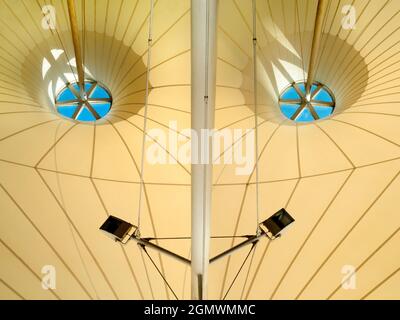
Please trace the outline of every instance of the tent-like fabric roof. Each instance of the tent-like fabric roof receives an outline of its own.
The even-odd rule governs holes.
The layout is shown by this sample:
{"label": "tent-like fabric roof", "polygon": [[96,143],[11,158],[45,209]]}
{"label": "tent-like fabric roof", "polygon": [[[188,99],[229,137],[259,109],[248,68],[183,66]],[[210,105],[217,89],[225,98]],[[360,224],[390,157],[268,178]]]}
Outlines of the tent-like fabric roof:
{"label": "tent-like fabric roof", "polygon": [[[181,144],[189,139],[180,130],[190,127],[191,38],[189,0],[157,0],[154,6],[151,66],[147,65],[147,38],[150,1],[96,0],[76,1],[87,73],[110,89],[114,100],[110,114],[95,123],[78,123],[57,115],[52,102],[57,91],[74,74],[73,51],[66,1],[20,1],[2,0],[0,9],[0,298],[50,299],[164,299],[173,297],[151,263],[133,243],[121,247],[97,230],[110,213],[136,224],[138,206],[146,80],[146,70],[150,68],[147,131],[156,128],[168,133],[171,120],[175,122]],[[219,2],[217,79],[215,128],[254,129],[254,105],[253,64],[257,63],[258,133],[260,150],[259,179],[261,218],[265,219],[284,206],[296,218],[296,224],[280,239],[272,242],[260,241],[228,295],[228,299],[400,299],[400,273],[400,176],[400,1],[352,1],[357,14],[356,29],[344,29],[342,8],[347,1],[331,0],[325,18],[315,78],[334,92],[337,104],[333,117],[307,124],[294,123],[281,114],[278,103],[280,91],[288,84],[306,79],[317,4],[316,0],[257,1],[257,62],[252,61],[252,6],[249,0],[224,0]],[[190,237],[190,165],[179,163],[165,165],[144,163],[144,208],[141,214],[141,234],[150,237]],[[234,165],[216,164],[213,174],[212,236],[253,234],[256,225],[255,174],[237,176]],[[244,250],[209,267],[209,298],[222,299],[248,252]],[[184,264],[148,250],[180,298],[190,298],[190,272]],[[47,265],[56,266],[57,286],[55,290],[42,290],[42,268]],[[190,240],[159,240],[160,244],[186,257],[190,254]],[[44,5],[54,5],[56,29],[42,28]],[[355,267],[357,281],[354,290],[345,290],[341,285],[348,266]],[[211,254],[215,255],[240,240],[212,239]],[[174,156],[174,151],[168,146],[166,154]]]}

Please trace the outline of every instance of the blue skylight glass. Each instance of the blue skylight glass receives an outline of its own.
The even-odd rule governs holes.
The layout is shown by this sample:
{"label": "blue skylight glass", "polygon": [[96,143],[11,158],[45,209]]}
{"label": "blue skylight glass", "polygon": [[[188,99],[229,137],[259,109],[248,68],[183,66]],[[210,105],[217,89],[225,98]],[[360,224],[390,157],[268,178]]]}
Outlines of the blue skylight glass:
{"label": "blue skylight glass", "polygon": [[309,122],[314,121],[314,118],[308,108],[305,108],[301,113],[299,116],[296,120],[298,122]]}
{"label": "blue skylight glass", "polygon": [[97,83],[93,81],[86,81],[84,86],[87,99],[79,96],[80,89],[78,83],[69,84],[60,92],[56,99],[57,112],[63,116],[75,120],[83,122],[93,122],[106,116],[110,111],[112,103],[112,98],[108,90]]}
{"label": "blue skylight glass", "polygon": [[314,84],[315,85],[312,85],[311,89],[311,93],[314,93],[318,86]]}
{"label": "blue skylight glass", "polygon": [[65,88],[59,95],[58,99],[56,99],[60,102],[63,102],[76,99],[76,97],[69,88]]}
{"label": "blue skylight glass", "polygon": [[59,113],[66,117],[71,118],[72,118],[73,115],[76,109],[76,107],[74,106],[61,106],[57,109]]}
{"label": "blue skylight glass", "polygon": [[314,109],[318,115],[321,119],[325,118],[331,115],[332,114],[332,110],[329,108],[321,106],[314,106]]}
{"label": "blue skylight glass", "polygon": [[306,91],[305,89],[306,85],[303,81],[302,83],[294,83],[281,93],[280,102],[280,108],[282,113],[288,118],[296,122],[310,122],[328,117],[333,113],[335,106],[334,98],[328,88],[319,83],[314,83],[311,88],[309,97],[306,95]]}
{"label": "blue skylight glass", "polygon": [[107,104],[97,104],[93,105],[93,107],[100,116],[101,117],[103,117],[110,111],[111,105],[110,103],[105,103]]}
{"label": "blue skylight glass", "polygon": [[94,98],[99,99],[109,98],[109,94],[108,93],[105,89],[98,86],[97,86],[91,96]]}
{"label": "blue skylight glass", "polygon": [[292,99],[300,99],[300,97],[296,91],[293,87],[289,88],[282,96],[283,99],[291,100]]}
{"label": "blue skylight glass", "polygon": [[305,84],[303,83],[299,83],[298,86],[300,88],[301,92],[303,92],[304,94],[305,90]]}
{"label": "blue skylight glass", "polygon": [[328,102],[332,102],[333,100],[332,98],[327,91],[323,90],[321,90],[315,97],[314,99],[318,101]]}
{"label": "blue skylight glass", "polygon": [[96,119],[92,113],[85,107],[84,107],[77,118],[78,121],[95,121]]}
{"label": "blue skylight glass", "polygon": [[290,119],[295,113],[296,111],[300,106],[301,105],[282,105],[281,108],[281,110],[286,117]]}

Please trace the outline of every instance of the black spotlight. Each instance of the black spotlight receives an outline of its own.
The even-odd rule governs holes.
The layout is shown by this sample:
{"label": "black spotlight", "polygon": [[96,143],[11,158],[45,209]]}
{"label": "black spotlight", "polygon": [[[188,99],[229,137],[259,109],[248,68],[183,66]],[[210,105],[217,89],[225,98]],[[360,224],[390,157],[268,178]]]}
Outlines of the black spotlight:
{"label": "black spotlight", "polygon": [[125,221],[111,215],[110,215],[100,228],[100,230],[104,231],[107,235],[112,237],[115,241],[119,241],[125,243],[129,240],[130,237],[134,234],[137,229],[137,227]]}
{"label": "black spotlight", "polygon": [[295,221],[293,217],[283,208],[277,212],[272,216],[268,219],[261,223],[260,226],[261,230],[266,234],[272,234],[272,237],[275,238],[279,237],[282,231]]}

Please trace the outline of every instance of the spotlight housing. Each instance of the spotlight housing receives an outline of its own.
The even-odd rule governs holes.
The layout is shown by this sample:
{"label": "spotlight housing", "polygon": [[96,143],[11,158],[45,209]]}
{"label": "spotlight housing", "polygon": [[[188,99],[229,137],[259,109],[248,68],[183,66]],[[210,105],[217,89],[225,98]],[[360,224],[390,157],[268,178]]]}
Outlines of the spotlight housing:
{"label": "spotlight housing", "polygon": [[269,218],[260,224],[260,228],[267,236],[272,234],[272,238],[277,238],[281,236],[282,231],[295,221],[295,219],[283,208],[277,212]]}
{"label": "spotlight housing", "polygon": [[116,241],[123,242],[121,243],[126,243],[130,238],[136,231],[137,227],[125,221],[114,216],[110,215],[100,228],[104,233],[112,238]]}

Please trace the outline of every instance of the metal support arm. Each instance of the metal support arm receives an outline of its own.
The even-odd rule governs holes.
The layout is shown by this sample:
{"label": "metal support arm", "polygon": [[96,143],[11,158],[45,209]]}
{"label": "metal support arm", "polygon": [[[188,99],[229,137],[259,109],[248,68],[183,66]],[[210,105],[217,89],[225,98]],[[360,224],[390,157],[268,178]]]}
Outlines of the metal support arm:
{"label": "metal support arm", "polygon": [[235,252],[248,245],[253,244],[259,241],[261,238],[266,237],[272,240],[266,233],[263,232],[258,235],[250,236],[249,235],[248,239],[229,249],[214,257],[210,259],[210,264],[215,262],[225,257],[229,256]]}
{"label": "metal support arm", "polygon": [[168,250],[148,241],[147,239],[139,238],[134,235],[129,238],[133,240],[136,242],[140,245],[147,247],[152,248],[177,260],[186,264],[190,265],[191,261],[190,260],[183,257]]}
{"label": "metal support arm", "polygon": [[[253,244],[257,242],[262,238],[266,237],[271,240],[274,238],[270,238],[264,231],[258,235],[248,236],[247,239],[235,246],[225,251],[210,259],[209,262],[210,264],[215,262],[225,257],[229,256],[235,252],[248,245]],[[129,238],[133,240],[138,243],[136,244],[154,249],[160,252],[177,260],[186,264],[191,265],[191,260],[190,260],[162,247],[151,242],[147,239],[138,237],[133,235]]]}

